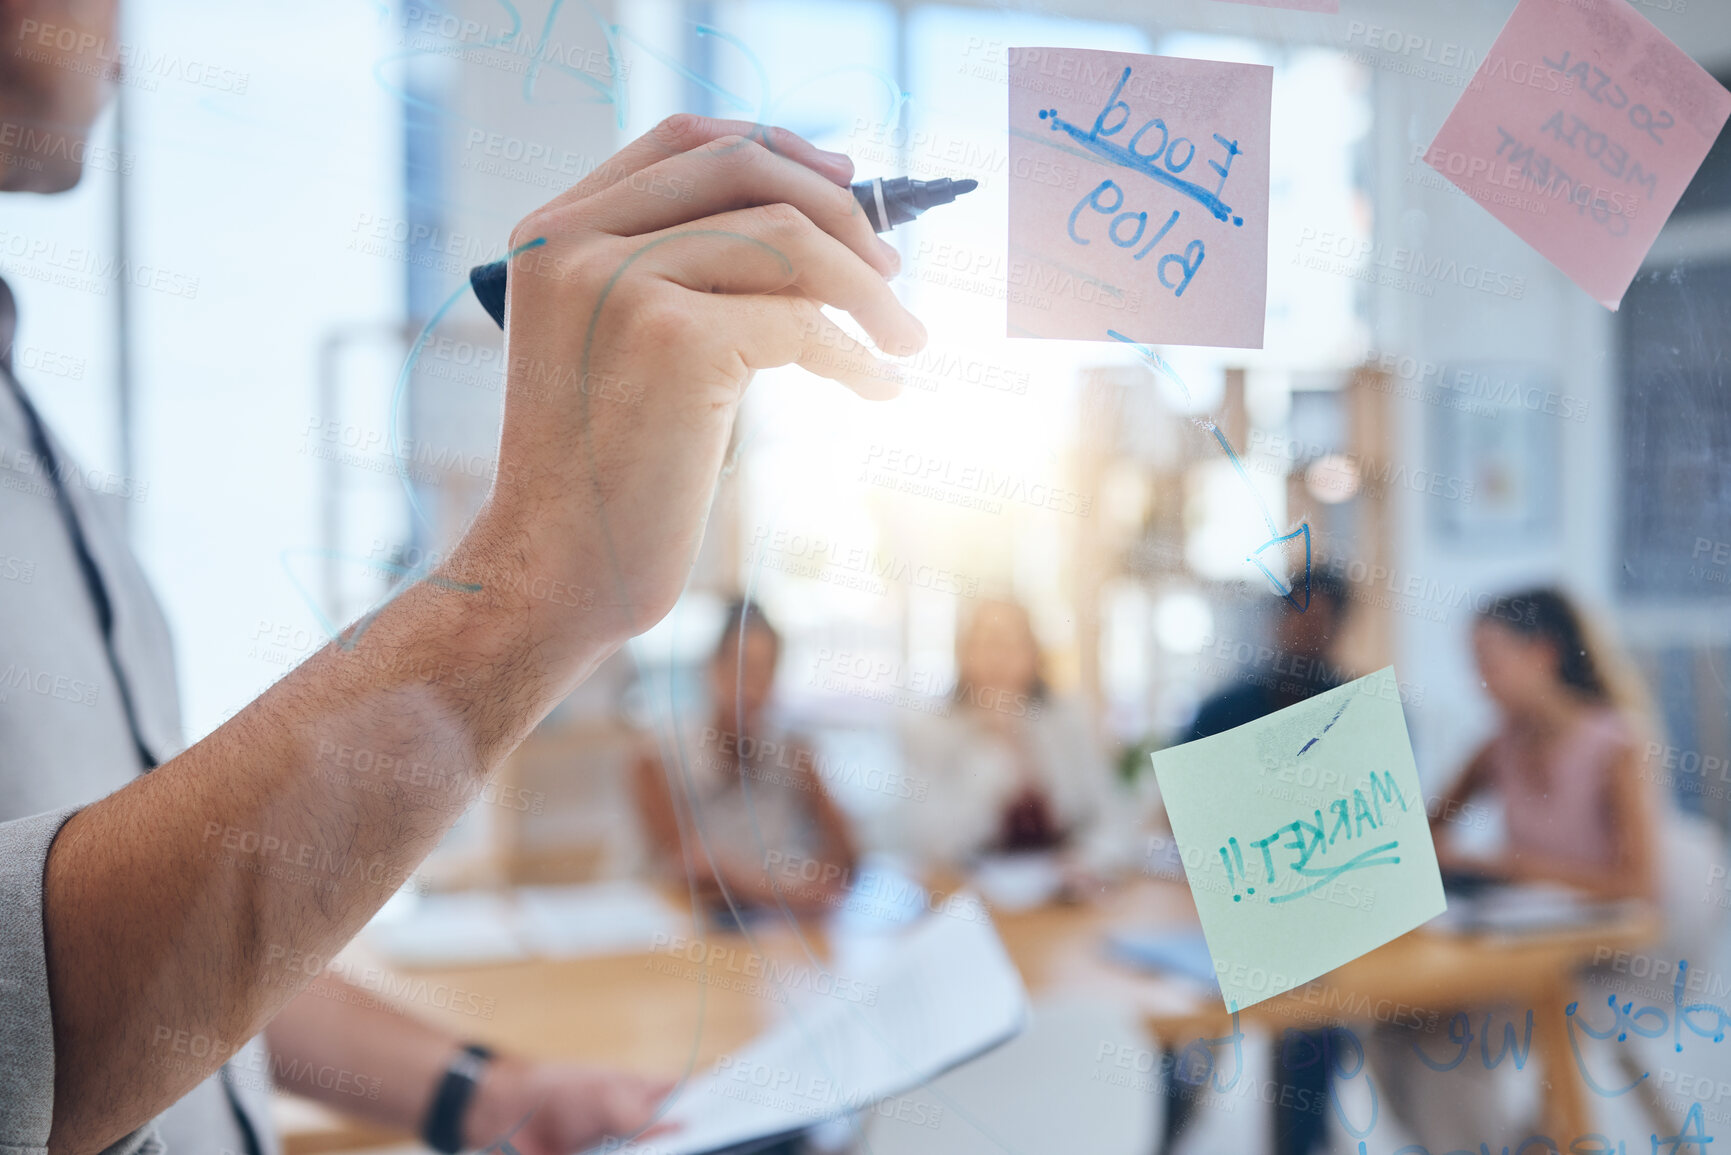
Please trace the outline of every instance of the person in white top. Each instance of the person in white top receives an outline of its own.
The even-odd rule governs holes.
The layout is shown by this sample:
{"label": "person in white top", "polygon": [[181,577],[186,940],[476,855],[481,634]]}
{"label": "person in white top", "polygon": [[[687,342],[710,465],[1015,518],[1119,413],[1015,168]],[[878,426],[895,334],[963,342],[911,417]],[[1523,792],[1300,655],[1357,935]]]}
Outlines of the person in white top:
{"label": "person in white top", "polygon": [[665,872],[690,879],[700,897],[715,907],[786,907],[794,914],[820,913],[841,902],[852,880],[857,857],[847,823],[816,773],[811,743],[777,725],[770,707],[781,639],[756,605],[741,601],[731,606],[709,669],[710,707],[688,725],[676,718],[672,749],[643,748],[636,767],[636,790],[640,816]]}
{"label": "person in white top", "polygon": [[909,852],[931,865],[962,867],[990,853],[1058,852],[1072,891],[1120,871],[1132,855],[1131,800],[1117,786],[1083,710],[1076,702],[1054,695],[1042,674],[1040,650],[1027,611],[1013,602],[989,601],[978,606],[957,641],[958,680],[947,713],[910,727],[903,740],[910,765],[932,783],[926,800],[910,805],[904,832]]}

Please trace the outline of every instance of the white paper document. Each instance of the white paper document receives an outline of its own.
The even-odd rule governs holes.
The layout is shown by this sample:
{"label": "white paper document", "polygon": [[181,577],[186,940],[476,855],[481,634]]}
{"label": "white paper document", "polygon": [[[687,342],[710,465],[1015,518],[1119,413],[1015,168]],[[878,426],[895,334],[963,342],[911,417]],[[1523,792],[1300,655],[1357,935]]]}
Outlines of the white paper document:
{"label": "white paper document", "polygon": [[[869,1001],[819,999],[799,1006],[785,1020],[684,1087],[664,1120],[679,1129],[645,1142],[610,1148],[645,1155],[708,1155],[795,1132],[854,1111],[893,1108],[892,1099],[1010,1040],[1023,1030],[1027,1017],[1027,992],[980,903],[971,902],[948,913],[933,914],[900,936],[883,964],[858,977],[877,997]],[[903,1101],[911,1111],[925,1106]]]}
{"label": "white paper document", "polygon": [[647,951],[658,937],[679,933],[689,925],[653,888],[637,881],[619,880],[568,886],[523,887],[503,892],[481,891],[425,896],[402,917],[377,919],[366,928],[366,941],[395,965],[411,967],[475,965],[533,958],[563,959]]}

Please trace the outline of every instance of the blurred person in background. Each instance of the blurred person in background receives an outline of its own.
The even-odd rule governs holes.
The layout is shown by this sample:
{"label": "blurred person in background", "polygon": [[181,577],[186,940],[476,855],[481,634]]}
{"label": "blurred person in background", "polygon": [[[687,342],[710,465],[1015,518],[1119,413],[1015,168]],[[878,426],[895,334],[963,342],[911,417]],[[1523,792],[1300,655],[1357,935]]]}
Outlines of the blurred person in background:
{"label": "blurred person in background", "polygon": [[[1348,620],[1350,587],[1339,574],[1318,563],[1309,576],[1309,601],[1302,612],[1285,601],[1275,603],[1275,649],[1255,667],[1241,671],[1235,683],[1204,700],[1183,739],[1192,742],[1244,725],[1337,687],[1348,680],[1337,660],[1340,636]],[[1295,1104],[1321,1104],[1328,1096],[1328,1072],[1325,1062],[1295,1062],[1295,1056],[1327,1054],[1327,1042],[1322,1032],[1287,1031],[1277,1051],[1277,1081],[1284,1086],[1273,1106],[1274,1155],[1306,1155],[1321,1148],[1324,1137],[1324,1116],[1320,1111],[1299,1109]],[[1167,1150],[1191,1118],[1195,1096],[1206,1087],[1186,1084],[1188,1074],[1208,1075],[1175,1063],[1165,1081],[1165,1133]]]}
{"label": "blurred person in background", "polygon": [[777,723],[770,705],[782,641],[757,605],[738,600],[729,607],[725,627],[708,666],[709,705],[672,725],[676,747],[666,755],[646,747],[637,760],[635,783],[640,817],[663,872],[691,880],[703,900],[713,907],[787,908],[796,913],[821,913],[839,903],[851,885],[857,857],[846,819],[825,790],[809,742]]}
{"label": "blurred person in background", "polygon": [[1448,824],[1433,818],[1439,862],[1445,867],[1508,881],[1562,882],[1603,898],[1658,898],[1657,846],[1662,801],[1660,792],[1639,772],[1638,752],[1652,724],[1640,683],[1563,593],[1540,587],[1499,598],[1478,615],[1471,639],[1479,676],[1501,719],[1496,733],[1480,747],[1436,809],[1439,815],[1454,814],[1471,798],[1492,795],[1505,813],[1506,849],[1493,859],[1457,851]]}
{"label": "blurred person in background", "polygon": [[1027,610],[1011,601],[985,601],[964,625],[957,642],[958,679],[948,714],[911,726],[905,738],[908,760],[932,782],[927,800],[910,806],[906,833],[913,853],[929,863],[961,867],[984,855],[1055,851],[1059,855],[1063,889],[1074,898],[1122,870],[1133,853],[1132,801],[1118,788],[1080,704],[1053,695],[1043,675],[1041,653]]}
{"label": "blurred person in background", "polygon": [[[1653,728],[1651,706],[1639,678],[1593,622],[1561,591],[1544,586],[1499,597],[1476,615],[1471,640],[1478,675],[1498,714],[1497,730],[1478,749],[1451,788],[1433,805],[1432,831],[1439,862],[1447,875],[1475,881],[1563,883],[1595,898],[1663,901],[1662,843],[1673,844],[1669,854],[1687,856],[1700,843],[1654,782],[1641,773],[1637,753]],[[1442,1076],[1420,1056],[1438,1054],[1411,1030],[1383,1027],[1374,1032],[1374,1059],[1395,1116],[1415,1138],[1433,1148],[1519,1134],[1525,1122],[1500,1104],[1498,1074],[1483,1063],[1468,1062]],[[1489,797],[1504,814],[1503,849],[1489,856],[1457,848],[1456,828],[1442,816],[1462,814],[1464,802]],[[1519,1033],[1526,1008],[1516,1005],[1500,1010],[1488,1007],[1489,1023],[1510,1022]],[[1696,909],[1690,921],[1707,922],[1706,912]],[[1697,886],[1683,900],[1699,899]]]}
{"label": "blurred person in background", "polygon": [[1339,574],[1318,565],[1311,574],[1309,603],[1302,613],[1284,601],[1277,603],[1274,652],[1261,666],[1241,671],[1235,683],[1209,697],[1197,711],[1184,741],[1192,741],[1218,734],[1281,710],[1345,682],[1337,656],[1339,639],[1349,617],[1349,585]]}

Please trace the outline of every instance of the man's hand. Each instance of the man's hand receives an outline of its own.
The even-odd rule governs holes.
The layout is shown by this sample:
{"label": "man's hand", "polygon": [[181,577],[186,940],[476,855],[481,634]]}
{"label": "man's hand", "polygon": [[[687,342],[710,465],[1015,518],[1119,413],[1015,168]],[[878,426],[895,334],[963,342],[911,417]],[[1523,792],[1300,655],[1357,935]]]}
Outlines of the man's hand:
{"label": "man's hand", "polygon": [[[849,311],[882,351],[901,356],[922,348],[927,334],[885,284],[900,265],[893,249],[877,237],[846,186],[852,164],[782,130],[683,116],[670,119],[565,194],[525,218],[514,232],[506,318],[508,370],[499,480],[474,533],[536,577],[594,591],[589,607],[578,611],[550,600],[533,605],[531,635],[546,639],[542,654],[580,666],[660,621],[681,592],[696,554],[740,399],[755,370],[796,363],[875,399],[898,393],[897,373],[820,313],[824,303]],[[449,576],[484,583],[503,576],[474,570]]]}
{"label": "man's hand", "polygon": [[479,1085],[467,1119],[464,1142],[468,1148],[487,1148],[503,1140],[520,1155],[566,1155],[587,1149],[606,1137],[629,1138],[646,1128],[674,1084],[607,1070],[571,1064],[531,1063],[502,1057],[490,1064]]}
{"label": "man's hand", "polygon": [[[884,284],[896,263],[844,186],[851,166],[782,131],[676,117],[522,223],[507,305],[507,385],[499,477],[480,517],[433,580],[417,582],[310,658],[187,752],[71,817],[51,844],[42,885],[55,1078],[50,1150],[80,1154],[109,1146],[183,1096],[297,997],[312,976],[282,970],[282,957],[329,957],[351,939],[478,795],[503,759],[600,659],[666,614],[687,580],[742,392],[755,369],[797,362],[874,397],[894,393],[893,375],[819,313],[820,301],[846,309],[886,352],[913,352],[925,333]],[[374,767],[422,767],[438,789],[388,793],[355,759]],[[200,1048],[184,1055],[161,1044],[194,1039]]]}

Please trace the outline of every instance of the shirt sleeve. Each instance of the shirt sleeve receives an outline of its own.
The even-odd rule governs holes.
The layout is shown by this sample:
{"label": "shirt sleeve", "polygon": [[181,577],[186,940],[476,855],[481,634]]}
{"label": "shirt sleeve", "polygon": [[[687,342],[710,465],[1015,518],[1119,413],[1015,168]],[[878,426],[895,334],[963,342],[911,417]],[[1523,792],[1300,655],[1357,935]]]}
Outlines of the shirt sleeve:
{"label": "shirt sleeve", "polygon": [[[0,1155],[46,1155],[53,1110],[54,1044],[46,967],[43,912],[44,869],[49,848],[64,823],[77,811],[73,808],[0,824]],[[104,1155],[152,1155],[163,1150],[153,1125],[147,1125],[108,1148]]]}

